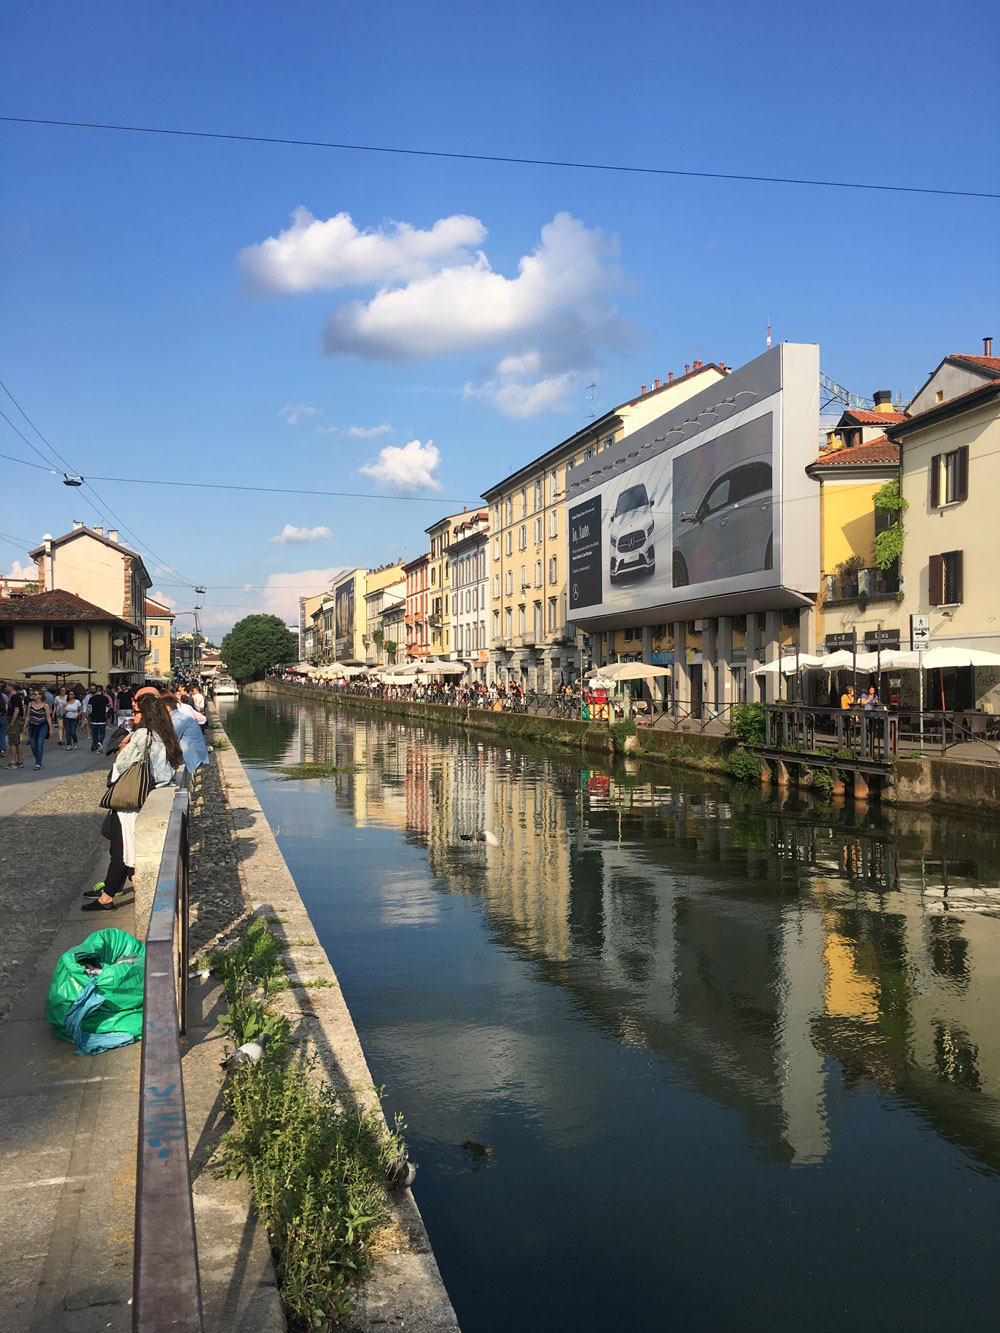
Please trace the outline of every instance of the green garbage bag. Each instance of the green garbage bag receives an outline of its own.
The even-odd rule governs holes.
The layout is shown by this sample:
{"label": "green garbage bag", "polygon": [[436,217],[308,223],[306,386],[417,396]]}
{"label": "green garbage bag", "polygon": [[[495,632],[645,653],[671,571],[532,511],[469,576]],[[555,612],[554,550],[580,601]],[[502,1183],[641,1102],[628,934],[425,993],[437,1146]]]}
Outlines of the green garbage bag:
{"label": "green garbage bag", "polygon": [[63,954],[57,962],[45,1002],[45,1016],[57,1037],[68,1042],[75,1041],[65,1026],[66,1015],[93,979],[104,1001],[87,1014],[82,1023],[83,1031],[93,1033],[126,1033],[135,1041],[141,1037],[143,1014],[144,976],[144,945],[124,930],[110,928],[95,932],[74,948]]}

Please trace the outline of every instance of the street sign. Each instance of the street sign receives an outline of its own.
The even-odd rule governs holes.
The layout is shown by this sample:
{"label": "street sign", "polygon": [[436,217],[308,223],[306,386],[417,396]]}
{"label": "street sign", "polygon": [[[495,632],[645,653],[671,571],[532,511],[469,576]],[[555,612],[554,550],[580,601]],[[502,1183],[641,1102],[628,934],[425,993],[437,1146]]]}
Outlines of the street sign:
{"label": "street sign", "polygon": [[924,651],[929,647],[930,624],[930,617],[926,614],[911,614],[910,619],[910,638],[912,651]]}

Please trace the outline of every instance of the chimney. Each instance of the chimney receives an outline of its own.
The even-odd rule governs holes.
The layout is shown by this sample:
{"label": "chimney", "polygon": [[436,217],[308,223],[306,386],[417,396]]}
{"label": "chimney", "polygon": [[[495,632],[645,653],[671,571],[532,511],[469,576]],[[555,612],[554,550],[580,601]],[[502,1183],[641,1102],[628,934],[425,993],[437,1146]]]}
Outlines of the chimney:
{"label": "chimney", "polygon": [[644,383],[641,387],[641,396],[645,396],[647,389],[647,387]]}
{"label": "chimney", "polygon": [[93,531],[100,537],[104,537],[104,529],[102,525],[95,525]]}
{"label": "chimney", "polygon": [[696,360],[693,364],[693,369],[696,371],[701,369],[703,364],[702,360]]}
{"label": "chimney", "polygon": [[84,527],[84,523],[79,520],[73,520],[72,529],[74,531],[80,530]]}
{"label": "chimney", "polygon": [[46,532],[43,536],[45,575],[45,591],[50,592],[54,590],[54,575],[52,555],[52,535]]}
{"label": "chimney", "polygon": [[988,336],[983,338],[984,348],[984,356],[988,357],[992,357],[992,336]]}
{"label": "chimney", "polygon": [[661,386],[661,382],[658,376],[654,381],[654,389],[659,389]]}
{"label": "chimney", "polygon": [[668,371],[668,382],[673,384],[674,379],[674,375],[672,371]]}
{"label": "chimney", "polygon": [[685,375],[690,374],[691,368],[690,364],[685,363]]}
{"label": "chimney", "polygon": [[108,538],[113,542],[117,543],[119,539],[119,535],[118,530],[108,530]]}
{"label": "chimney", "polygon": [[891,390],[881,390],[874,393],[874,411],[881,413],[893,413]]}

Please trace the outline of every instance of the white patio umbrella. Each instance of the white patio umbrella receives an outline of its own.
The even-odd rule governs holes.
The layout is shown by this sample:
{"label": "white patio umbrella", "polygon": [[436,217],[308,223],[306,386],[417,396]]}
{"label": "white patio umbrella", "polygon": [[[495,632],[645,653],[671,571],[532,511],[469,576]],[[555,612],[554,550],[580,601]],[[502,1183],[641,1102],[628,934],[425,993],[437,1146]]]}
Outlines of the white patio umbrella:
{"label": "white patio umbrella", "polygon": [[38,675],[45,676],[54,676],[74,674],[96,674],[97,669],[80,666],[64,660],[56,660],[33,667],[23,669],[19,674],[26,677]]}
{"label": "white patio umbrella", "polygon": [[920,664],[926,669],[932,669],[986,666],[1000,666],[1000,655],[985,650],[947,645],[942,645],[929,649],[923,653],[913,655],[922,659]]}
{"label": "white patio umbrella", "polygon": [[785,654],[778,660],[756,667],[752,674],[756,675],[771,674],[781,672],[786,675],[795,675],[797,670],[815,667],[826,667],[827,659],[809,654],[801,653],[797,656]]}
{"label": "white patio umbrella", "polygon": [[613,676],[607,677],[617,682],[629,680],[648,679],[670,675],[670,668],[659,666],[638,661],[631,662],[615,664],[615,671]]}

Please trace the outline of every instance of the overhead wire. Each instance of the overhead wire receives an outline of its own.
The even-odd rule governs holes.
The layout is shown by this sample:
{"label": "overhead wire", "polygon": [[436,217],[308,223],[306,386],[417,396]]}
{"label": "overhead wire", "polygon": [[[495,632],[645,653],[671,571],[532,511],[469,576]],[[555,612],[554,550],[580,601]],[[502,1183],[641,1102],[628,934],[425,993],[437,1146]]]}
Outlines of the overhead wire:
{"label": "overhead wire", "polygon": [[162,127],[17,116],[0,116],[2,122],[30,125],[98,130],[111,132],[273,145],[511,165],[521,165],[641,175],[659,176],[879,192],[990,199],[1000,199],[1000,193],[935,187],[722,172],[651,166],[541,158],[366,144]]}

